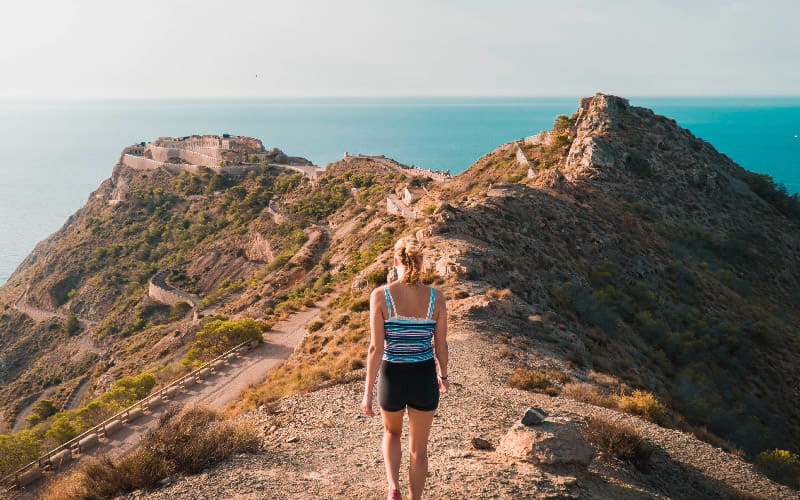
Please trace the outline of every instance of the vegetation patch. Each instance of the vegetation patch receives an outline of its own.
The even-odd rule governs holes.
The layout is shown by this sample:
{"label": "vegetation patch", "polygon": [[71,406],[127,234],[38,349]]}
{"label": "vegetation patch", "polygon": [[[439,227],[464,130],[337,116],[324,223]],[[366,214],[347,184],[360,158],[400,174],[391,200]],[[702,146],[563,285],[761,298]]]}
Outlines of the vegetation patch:
{"label": "vegetation patch", "polygon": [[137,376],[120,378],[112,385],[111,389],[98,398],[79,408],[55,413],[53,406],[44,399],[35,405],[35,412],[30,420],[31,428],[16,432],[0,434],[0,477],[9,474],[38,457],[44,451],[55,447],[74,438],[87,429],[94,426],[148,395],[157,382],[153,374],[146,372]]}
{"label": "vegetation patch", "polygon": [[221,354],[227,350],[241,343],[254,340],[263,341],[262,331],[267,327],[251,318],[244,318],[240,319],[215,319],[206,323],[196,335],[184,359],[184,363],[193,365],[200,364]]}
{"label": "vegetation patch", "polygon": [[523,367],[517,367],[510,375],[507,382],[509,386],[528,391],[544,393],[555,397],[560,392],[556,384],[562,384],[568,380],[569,376],[565,373],[553,370],[549,370],[531,369]]}
{"label": "vegetation patch", "polygon": [[775,481],[783,484],[795,489],[800,489],[800,456],[787,450],[777,449],[763,451],[757,456],[756,463],[756,467],[766,475]]}
{"label": "vegetation patch", "polygon": [[52,482],[43,493],[43,499],[56,500],[80,498],[111,498],[128,491],[152,488],[161,480],[174,473],[193,474],[229,458],[237,453],[251,453],[260,450],[260,438],[257,430],[252,424],[224,420],[219,412],[203,406],[192,406],[181,409],[177,406],[171,406],[161,418],[157,428],[147,433],[136,448],[118,460],[89,457],[73,472]]}
{"label": "vegetation patch", "polygon": [[624,424],[610,421],[600,418],[591,418],[583,433],[586,439],[597,447],[601,451],[618,459],[632,464],[639,470],[643,472],[647,471],[649,460],[654,451],[654,447],[644,440],[634,428]]}

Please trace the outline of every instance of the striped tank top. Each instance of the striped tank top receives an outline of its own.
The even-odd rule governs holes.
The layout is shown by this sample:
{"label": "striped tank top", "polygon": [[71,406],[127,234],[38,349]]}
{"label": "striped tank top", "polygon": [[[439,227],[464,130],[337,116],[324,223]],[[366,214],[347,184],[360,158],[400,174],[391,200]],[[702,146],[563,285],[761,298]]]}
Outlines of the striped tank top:
{"label": "striped tank top", "polygon": [[432,319],[435,301],[435,289],[431,287],[430,299],[426,318],[398,316],[395,304],[388,287],[384,288],[389,318],[384,321],[385,338],[383,360],[394,362],[416,362],[425,361],[433,358],[433,351],[432,340],[436,321]]}

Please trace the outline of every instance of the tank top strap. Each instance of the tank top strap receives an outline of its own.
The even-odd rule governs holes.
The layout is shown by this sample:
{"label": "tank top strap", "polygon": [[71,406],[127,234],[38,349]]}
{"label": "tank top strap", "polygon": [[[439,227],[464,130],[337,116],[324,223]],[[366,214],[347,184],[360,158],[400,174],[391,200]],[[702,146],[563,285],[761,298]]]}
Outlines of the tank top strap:
{"label": "tank top strap", "polygon": [[429,304],[428,310],[427,317],[428,320],[432,319],[432,315],[434,310],[435,300],[435,288],[431,287],[430,299]]}
{"label": "tank top strap", "polygon": [[[387,286],[384,287],[385,296],[387,307],[387,313],[390,318],[397,315],[397,311],[394,302],[393,298]],[[392,314],[392,310],[394,310],[394,314]]]}

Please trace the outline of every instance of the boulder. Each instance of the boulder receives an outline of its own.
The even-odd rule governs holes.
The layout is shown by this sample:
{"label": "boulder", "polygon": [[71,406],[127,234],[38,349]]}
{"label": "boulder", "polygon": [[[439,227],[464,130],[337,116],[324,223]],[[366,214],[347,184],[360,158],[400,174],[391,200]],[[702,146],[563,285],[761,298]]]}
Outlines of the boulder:
{"label": "boulder", "polygon": [[368,284],[368,283],[365,277],[360,275],[355,277],[352,283],[351,288],[353,290],[361,290],[367,288]]}
{"label": "boulder", "polygon": [[473,437],[471,441],[472,447],[479,450],[494,450],[495,448],[493,444],[489,441],[485,439],[478,437]]}
{"label": "boulder", "polygon": [[568,419],[550,418],[533,427],[526,426],[520,423],[515,424],[501,440],[496,452],[515,458],[543,464],[574,464],[589,465],[595,454],[595,450],[583,437],[575,424]]}
{"label": "boulder", "polygon": [[542,423],[548,415],[543,409],[536,407],[530,407],[526,412],[521,421],[523,425],[529,426],[536,425]]}

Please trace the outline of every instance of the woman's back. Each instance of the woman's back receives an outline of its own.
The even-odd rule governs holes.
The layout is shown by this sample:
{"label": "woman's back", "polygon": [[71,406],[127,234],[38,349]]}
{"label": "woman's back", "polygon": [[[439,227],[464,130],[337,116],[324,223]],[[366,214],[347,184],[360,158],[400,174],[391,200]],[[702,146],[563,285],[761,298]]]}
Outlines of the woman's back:
{"label": "woman's back", "polygon": [[[394,294],[388,285],[384,290],[387,312],[387,317],[384,321],[385,334],[383,359],[390,362],[401,363],[412,363],[430,360],[433,356],[433,347],[432,343],[436,322],[432,317],[434,311],[436,292],[432,287],[424,287],[394,286]],[[419,311],[419,299],[427,295],[427,305],[424,313],[402,314],[398,311]],[[402,299],[395,299],[393,295],[402,292],[405,299],[405,305]],[[421,288],[423,293],[417,290],[411,288]],[[417,306],[416,309],[409,306]],[[401,310],[398,303],[403,307]]]}
{"label": "woman's back", "polygon": [[397,281],[386,286],[392,299],[396,307],[396,311],[387,311],[388,316],[395,315],[400,317],[415,318],[427,318],[432,291],[435,295],[435,291],[430,287],[423,285],[410,285]]}

